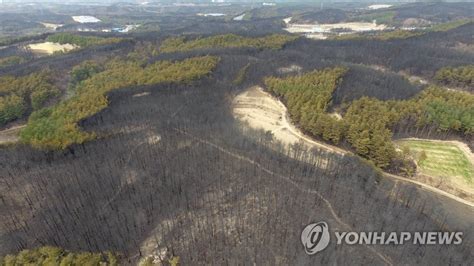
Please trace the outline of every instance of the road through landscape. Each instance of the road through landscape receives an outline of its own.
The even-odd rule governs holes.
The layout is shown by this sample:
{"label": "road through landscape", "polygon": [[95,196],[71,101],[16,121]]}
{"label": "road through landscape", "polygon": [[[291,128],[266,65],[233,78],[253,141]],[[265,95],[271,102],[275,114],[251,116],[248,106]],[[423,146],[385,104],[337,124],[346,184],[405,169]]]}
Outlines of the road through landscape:
{"label": "road through landscape", "polygon": [[[302,142],[311,147],[321,148],[328,151],[342,155],[348,154],[352,154],[351,152],[325,143],[319,142],[304,134],[296,126],[291,123],[286,106],[283,103],[266,92],[260,87],[254,86],[235,97],[233,109],[235,116],[242,121],[246,122],[252,127],[263,129],[272,132],[275,138],[286,144],[293,144],[297,142]],[[384,172],[384,176],[401,182],[412,184],[424,190],[468,206],[474,211],[474,203],[461,198],[429,185],[400,176]]]}

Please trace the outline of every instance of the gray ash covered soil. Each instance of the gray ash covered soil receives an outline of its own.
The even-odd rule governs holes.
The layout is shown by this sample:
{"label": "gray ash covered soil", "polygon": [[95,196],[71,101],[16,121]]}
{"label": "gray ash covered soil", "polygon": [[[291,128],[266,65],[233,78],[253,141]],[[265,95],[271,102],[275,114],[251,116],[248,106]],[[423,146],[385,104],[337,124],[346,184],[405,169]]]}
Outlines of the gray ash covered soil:
{"label": "gray ash covered soil", "polygon": [[[448,48],[432,47],[431,40],[452,35],[461,41],[473,27],[472,23],[454,31],[405,40],[385,42],[363,41],[317,42],[301,39],[286,46],[283,50],[223,49],[160,55],[149,60],[178,59],[201,54],[214,54],[223,57],[212,76],[188,85],[173,85],[167,84],[114,91],[109,95],[110,107],[81,123],[85,130],[98,132],[99,139],[61,151],[39,151],[23,145],[0,148],[0,256],[23,249],[52,244],[69,250],[114,251],[123,253],[124,263],[135,263],[140,256],[155,254],[165,248],[185,265],[192,264],[342,264],[412,264],[435,265],[463,264],[474,256],[474,213],[472,208],[410,184],[399,183],[383,177],[365,162],[355,157],[330,154],[317,150],[303,151],[297,144],[292,152],[299,154],[313,154],[314,158],[303,162],[286,155],[287,151],[265,137],[265,133],[243,128],[233,117],[231,111],[232,98],[246,87],[261,84],[263,76],[276,75],[279,68],[297,64],[307,70],[343,64],[352,67],[350,76],[336,92],[336,104],[366,95],[382,99],[407,99],[422,89],[408,84],[402,77],[355,65],[382,65],[395,71],[412,67],[413,73],[432,73],[444,64],[460,65],[472,62],[474,57]],[[395,246],[335,245],[334,238],[327,249],[315,256],[307,256],[300,242],[300,232],[306,224],[325,220],[333,231],[464,231],[464,242],[460,245],[405,245]],[[81,61],[109,53],[124,55],[131,51],[134,41],[47,58],[41,58],[20,66],[2,69],[1,74],[22,75],[46,66],[54,70],[66,71]],[[250,66],[246,80],[239,87],[232,83],[239,70],[249,62]],[[231,32],[244,34],[249,22],[241,22],[227,27],[240,27]],[[200,31],[220,31],[218,27],[207,29],[208,23],[196,28]],[[146,40],[151,37],[137,35],[137,39]],[[150,246],[150,238],[159,244]],[[413,49],[399,49],[409,46]]]}
{"label": "gray ash covered soil", "polygon": [[[228,105],[230,89],[211,79],[190,86],[164,85],[138,89],[127,89],[110,95],[111,106],[82,125],[88,130],[97,130],[108,137],[74,147],[65,152],[39,152],[23,146],[1,151],[2,192],[0,250],[7,253],[22,248],[48,244],[75,250],[111,250],[121,252],[133,262],[142,254],[141,246],[149,237],[161,240],[155,250],[166,248],[186,264],[227,263],[316,264],[386,264],[382,257],[394,264],[432,263],[437,264],[461,263],[473,255],[473,216],[471,208],[407,184],[397,184],[382,177],[366,164],[353,157],[342,157],[315,150],[313,164],[299,162],[269,148],[270,143],[264,140],[263,133],[254,132],[252,139],[233,120]],[[461,246],[421,246],[413,245],[393,246],[335,245],[334,240],[325,251],[311,258],[305,254],[299,239],[301,230],[307,223],[325,220],[333,231],[464,231],[464,240]],[[150,135],[160,135],[160,142],[147,142]],[[132,96],[143,91],[151,91],[149,95],[138,97]]]}

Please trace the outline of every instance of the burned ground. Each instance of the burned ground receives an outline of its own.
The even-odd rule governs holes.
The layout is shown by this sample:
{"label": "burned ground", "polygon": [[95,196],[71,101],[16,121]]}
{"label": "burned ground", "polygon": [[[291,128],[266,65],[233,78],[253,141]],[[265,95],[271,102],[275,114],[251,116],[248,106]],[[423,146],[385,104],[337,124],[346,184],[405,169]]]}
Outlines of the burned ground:
{"label": "burned ground", "polygon": [[[110,107],[81,123],[81,128],[98,133],[98,139],[60,151],[41,151],[22,144],[0,148],[0,255],[38,246],[53,245],[72,250],[111,251],[122,253],[125,262],[135,262],[142,256],[160,253],[163,249],[180,258],[183,264],[386,264],[461,264],[473,256],[474,245],[472,208],[432,193],[414,185],[385,178],[367,162],[349,155],[342,156],[315,149],[308,151],[296,144],[289,152],[262,132],[243,127],[232,115],[232,97],[250,86],[261,85],[265,76],[285,76],[279,69],[297,65],[304,71],[339,65],[350,67],[346,78],[333,96],[334,106],[366,96],[384,100],[410,98],[424,88],[410,83],[398,71],[404,71],[430,79],[438,68],[473,63],[473,54],[452,49],[450,41],[437,48],[432,41],[454,36],[456,42],[466,42],[466,35],[473,27],[472,23],[445,33],[432,33],[404,40],[386,41],[315,41],[302,38],[288,44],[282,50],[264,50],[252,48],[212,49],[159,55],[148,58],[148,63],[163,59],[176,60],[198,55],[218,55],[221,59],[217,68],[210,76],[189,84],[165,84],[143,87],[124,88],[109,94]],[[156,36],[139,33],[131,34],[134,40],[76,51],[62,55],[32,59],[26,63],[1,69],[0,74],[17,76],[47,68],[65,75],[73,66],[96,57],[123,57],[132,52],[137,42],[150,42],[157,47],[167,36],[188,32],[193,36],[230,32],[257,36],[270,32],[280,32],[279,20],[260,18],[253,24],[246,22],[228,22],[186,18],[186,22],[178,26],[176,17]],[[317,256],[306,256],[299,239],[302,228],[309,222],[327,221],[331,231],[464,231],[464,242],[458,246],[336,246],[333,241],[326,250]],[[233,82],[241,69],[249,64],[247,72],[240,85]],[[382,66],[390,71],[376,70],[373,66]],[[302,161],[295,159],[305,154],[309,157]]]}
{"label": "burned ground", "polygon": [[[269,148],[270,143],[256,131],[251,138],[232,118],[228,101],[237,90],[212,78],[190,86],[165,85],[119,91],[110,95],[110,108],[83,123],[85,130],[98,130],[104,138],[72,148],[64,152],[48,152],[34,151],[24,146],[2,150],[2,219],[1,251],[8,252],[39,245],[58,245],[71,250],[111,250],[121,252],[132,261],[140,256],[142,243],[150,237],[161,240],[152,252],[165,248],[182,259],[183,263],[209,263],[218,261],[224,263],[248,262],[284,264],[292,262],[307,263],[384,263],[383,257],[393,263],[460,262],[472,255],[472,241],[468,229],[473,228],[469,208],[406,184],[399,184],[383,178],[367,164],[351,156],[342,157],[315,150],[312,164],[299,162]],[[465,230],[463,245],[448,247],[395,247],[331,246],[321,256],[307,257],[300,246],[299,233],[306,223],[327,220],[333,231],[354,230],[416,231],[421,230]],[[144,91],[151,93],[140,97],[132,97]],[[329,161],[329,167],[320,167],[322,161]],[[295,146],[294,153],[304,152]]]}

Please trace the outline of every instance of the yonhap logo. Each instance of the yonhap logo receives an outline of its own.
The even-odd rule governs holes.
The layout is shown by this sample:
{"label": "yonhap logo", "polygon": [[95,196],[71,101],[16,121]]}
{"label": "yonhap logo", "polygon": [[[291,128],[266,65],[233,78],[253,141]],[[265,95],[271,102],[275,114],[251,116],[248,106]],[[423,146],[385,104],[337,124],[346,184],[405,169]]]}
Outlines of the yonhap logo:
{"label": "yonhap logo", "polygon": [[317,223],[313,223],[306,226],[303,230],[301,234],[301,241],[304,247],[305,251],[308,255],[313,255],[323,250],[328,246],[330,239],[328,224],[325,222],[319,222]]}
{"label": "yonhap logo", "polygon": [[[334,231],[336,241],[335,241],[334,245],[353,245],[357,244],[362,245],[402,245],[406,244],[421,245],[431,245],[435,244],[442,245],[457,245],[462,244],[463,232],[439,232],[435,231],[425,232],[381,232],[373,231],[369,232],[341,231]],[[305,252],[309,255],[313,255],[325,249],[329,244],[330,240],[330,236],[328,224],[322,221],[317,223],[311,223],[304,228],[301,234],[301,241],[304,247]]]}

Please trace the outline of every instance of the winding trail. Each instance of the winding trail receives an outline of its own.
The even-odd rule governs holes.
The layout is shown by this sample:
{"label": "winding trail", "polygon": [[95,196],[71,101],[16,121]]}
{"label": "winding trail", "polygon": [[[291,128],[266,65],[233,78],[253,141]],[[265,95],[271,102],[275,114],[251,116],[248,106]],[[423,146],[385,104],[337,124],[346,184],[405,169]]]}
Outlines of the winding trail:
{"label": "winding trail", "polygon": [[[338,147],[317,141],[306,135],[293,125],[290,120],[286,106],[278,99],[274,97],[260,87],[254,87],[251,89],[256,89],[258,93],[262,94],[271,99],[276,103],[281,111],[281,121],[279,121],[286,130],[292,135],[309,144],[343,156],[347,154],[354,155],[352,152],[342,149]],[[432,193],[445,197],[449,198],[458,202],[474,208],[474,203],[451,194],[435,187],[413,180],[400,176],[384,172],[383,171],[383,175],[388,178],[393,179],[407,183],[414,184],[423,189]]]}
{"label": "winding trail", "polygon": [[[145,144],[157,144],[161,139],[161,137],[152,133],[148,132],[148,136],[145,140],[141,141],[135,145],[132,149],[128,151],[127,159],[125,161],[124,166],[128,166],[132,158],[132,156],[138,148]],[[130,180],[130,177],[126,178],[126,179],[124,183],[120,184],[119,189],[115,192],[113,196],[102,205],[99,210],[99,215],[103,214],[108,206],[118,197],[125,187],[126,187],[131,183],[133,183],[133,180]],[[134,173],[127,173],[125,172],[126,175],[130,175]]]}
{"label": "winding trail", "polygon": [[[274,172],[263,166],[259,163],[249,158],[233,152],[226,149],[216,144],[204,139],[200,138],[182,130],[174,128],[174,130],[184,135],[185,135],[198,142],[209,146],[218,150],[221,152],[226,154],[239,160],[247,162],[257,167],[264,172],[270,175],[281,179],[287,182],[292,185],[301,192],[309,194],[315,195],[323,201],[333,217],[342,227],[349,231],[353,231],[351,226],[342,220],[337,214],[334,208],[330,202],[316,190],[308,189],[304,188],[296,182],[287,177]],[[376,250],[371,246],[366,245],[364,246],[377,256],[384,262],[388,265],[393,265],[392,260],[388,257],[382,254]]]}

